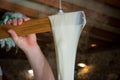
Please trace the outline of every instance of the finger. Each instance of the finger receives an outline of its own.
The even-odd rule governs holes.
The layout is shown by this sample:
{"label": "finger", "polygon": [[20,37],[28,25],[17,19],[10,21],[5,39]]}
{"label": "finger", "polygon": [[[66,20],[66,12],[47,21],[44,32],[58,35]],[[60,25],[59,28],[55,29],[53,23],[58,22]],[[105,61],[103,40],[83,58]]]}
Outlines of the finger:
{"label": "finger", "polygon": [[13,22],[9,20],[8,22],[7,20],[7,24],[11,24]]}
{"label": "finger", "polygon": [[8,34],[9,32],[11,36],[16,43],[18,39],[18,36],[14,30],[10,29],[9,31],[8,29]]}
{"label": "finger", "polygon": [[13,25],[16,26],[17,26],[17,19],[14,19],[12,22]]}
{"label": "finger", "polygon": [[21,18],[19,18],[18,21],[18,25],[21,25],[23,23],[23,19]]}
{"label": "finger", "polygon": [[29,21],[31,19],[29,18],[24,18],[24,21]]}

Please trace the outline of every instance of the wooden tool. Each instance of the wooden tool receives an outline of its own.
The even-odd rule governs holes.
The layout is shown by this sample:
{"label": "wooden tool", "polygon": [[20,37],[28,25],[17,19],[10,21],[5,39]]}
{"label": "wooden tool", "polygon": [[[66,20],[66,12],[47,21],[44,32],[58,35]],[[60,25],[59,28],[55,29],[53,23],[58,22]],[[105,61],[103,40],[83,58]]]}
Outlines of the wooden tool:
{"label": "wooden tool", "polygon": [[22,36],[27,34],[36,33],[40,33],[47,32],[51,31],[51,25],[49,19],[50,18],[44,18],[40,19],[37,19],[28,21],[23,23],[22,25],[14,26],[11,24],[12,25],[7,24],[0,26],[0,39],[5,38],[11,37],[10,36],[8,32],[6,32],[10,29],[11,29],[15,30],[18,35],[18,36]]}

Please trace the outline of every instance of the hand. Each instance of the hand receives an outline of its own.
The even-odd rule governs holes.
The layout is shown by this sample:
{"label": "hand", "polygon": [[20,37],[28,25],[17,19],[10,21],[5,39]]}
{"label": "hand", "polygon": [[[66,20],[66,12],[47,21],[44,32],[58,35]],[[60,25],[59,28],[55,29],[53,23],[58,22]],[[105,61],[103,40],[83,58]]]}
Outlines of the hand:
{"label": "hand", "polygon": [[[40,48],[37,43],[36,39],[36,35],[34,34],[32,34],[24,36],[19,37],[16,33],[15,31],[10,29],[10,30],[7,31],[11,34],[11,35],[14,41],[17,45],[18,47],[22,49],[25,53],[32,68],[34,72],[34,76],[35,80],[55,80],[54,76],[52,72],[52,70],[46,59],[43,54]],[[12,21],[8,21],[8,24],[13,24],[15,26],[20,25],[25,21],[31,20],[28,18],[23,18],[25,19],[19,18],[21,19],[15,19]]]}
{"label": "hand", "polygon": [[[8,33],[10,33],[10,34],[17,46],[23,50],[24,51],[29,50],[36,46],[37,45],[36,36],[35,34],[31,34],[23,36],[21,36],[19,37],[14,30],[10,29],[9,31],[8,29]],[[20,25],[25,21],[27,21],[31,19],[29,18],[20,18],[18,19],[14,19],[13,21],[9,21],[6,23],[11,24],[13,24],[15,26]]]}

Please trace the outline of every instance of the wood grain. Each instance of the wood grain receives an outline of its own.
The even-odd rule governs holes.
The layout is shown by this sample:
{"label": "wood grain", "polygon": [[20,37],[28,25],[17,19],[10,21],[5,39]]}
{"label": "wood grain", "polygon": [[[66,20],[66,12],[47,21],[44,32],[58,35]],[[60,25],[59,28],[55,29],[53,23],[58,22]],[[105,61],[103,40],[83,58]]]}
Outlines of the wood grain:
{"label": "wood grain", "polygon": [[6,38],[10,37],[10,36],[7,31],[10,29],[11,29],[15,30],[19,37],[20,36],[21,36],[34,33],[40,33],[47,32],[51,31],[51,27],[50,22],[48,18],[44,18],[40,19],[37,19],[28,21],[23,23],[22,25],[15,26],[11,25],[13,24],[9,25],[8,24],[0,26],[0,40],[2,38]]}
{"label": "wood grain", "polygon": [[21,5],[14,3],[4,0],[0,0],[0,5],[1,3],[0,8],[1,9],[6,10],[12,12],[19,12],[24,14],[32,18],[43,18],[48,16],[49,14],[42,12],[38,10],[34,9]]}

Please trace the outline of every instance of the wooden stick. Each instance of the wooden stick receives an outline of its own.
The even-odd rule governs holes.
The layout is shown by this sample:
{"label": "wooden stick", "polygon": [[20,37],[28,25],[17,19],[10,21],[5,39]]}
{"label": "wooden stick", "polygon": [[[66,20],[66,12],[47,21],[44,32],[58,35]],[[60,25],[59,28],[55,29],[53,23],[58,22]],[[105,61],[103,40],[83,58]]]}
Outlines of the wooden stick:
{"label": "wooden stick", "polygon": [[0,39],[5,38],[11,37],[10,36],[7,31],[10,29],[11,29],[15,30],[19,37],[20,36],[21,36],[33,33],[40,33],[47,32],[51,31],[51,27],[50,22],[48,18],[45,18],[41,19],[31,20],[23,23],[22,25],[15,26],[11,25],[13,24],[9,25],[8,24],[0,26]]}

